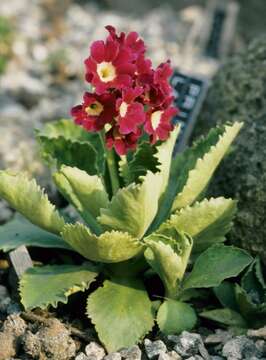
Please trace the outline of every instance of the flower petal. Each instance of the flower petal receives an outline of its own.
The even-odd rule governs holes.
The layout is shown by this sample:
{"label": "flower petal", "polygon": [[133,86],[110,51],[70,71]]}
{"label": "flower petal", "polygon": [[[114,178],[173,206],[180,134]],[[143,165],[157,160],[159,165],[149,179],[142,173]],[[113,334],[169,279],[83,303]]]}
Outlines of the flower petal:
{"label": "flower petal", "polygon": [[104,61],[105,51],[105,46],[103,41],[101,40],[100,40],[92,43],[91,48],[91,57],[98,63],[100,63]]}

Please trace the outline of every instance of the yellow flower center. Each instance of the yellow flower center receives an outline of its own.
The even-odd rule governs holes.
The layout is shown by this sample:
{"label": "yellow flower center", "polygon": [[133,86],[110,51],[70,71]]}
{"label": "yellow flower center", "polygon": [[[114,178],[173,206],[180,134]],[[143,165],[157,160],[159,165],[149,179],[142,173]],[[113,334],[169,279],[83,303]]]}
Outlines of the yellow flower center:
{"label": "yellow flower center", "polygon": [[96,101],[94,102],[87,107],[85,109],[86,113],[90,116],[97,116],[101,114],[103,110],[103,106],[100,102]]}
{"label": "yellow flower center", "polygon": [[153,113],[152,112],[151,118],[151,122],[153,130],[156,130],[160,122],[162,113],[164,112],[162,111],[157,111]]}
{"label": "yellow flower center", "polygon": [[103,62],[99,64],[97,64],[97,73],[100,78],[102,82],[108,82],[114,80],[116,76],[116,70],[112,63],[110,62]]}
{"label": "yellow flower center", "polygon": [[126,102],[122,102],[119,108],[119,112],[121,117],[124,117],[125,116],[127,112],[128,104]]}

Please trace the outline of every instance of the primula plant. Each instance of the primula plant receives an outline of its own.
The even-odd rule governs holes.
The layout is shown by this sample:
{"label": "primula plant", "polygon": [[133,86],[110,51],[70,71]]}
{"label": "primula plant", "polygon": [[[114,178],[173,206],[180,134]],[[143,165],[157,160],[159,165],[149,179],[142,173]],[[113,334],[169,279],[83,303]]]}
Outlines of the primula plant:
{"label": "primula plant", "polygon": [[[75,256],[72,264],[40,266],[29,269],[23,276],[20,282],[21,302],[27,310],[38,307],[57,306],[58,302],[66,303],[71,294],[89,289],[86,313],[94,325],[99,337],[109,352],[132,345],[137,342],[152,329],[156,322],[163,333],[178,333],[185,329],[192,329],[197,321],[196,311],[188,302],[198,288],[218,287],[226,278],[238,275],[253,259],[241,249],[224,245],[225,235],[229,230],[236,207],[234,200],[221,198],[204,199],[204,193],[212,175],[241,128],[241,124],[237,123],[212,130],[206,138],[202,139],[181,154],[173,155],[173,151],[180,128],[172,125],[172,117],[177,111],[172,105],[172,94],[168,81],[171,74],[169,61],[153,69],[150,60],[145,57],[145,45],[135,32],[117,35],[115,29],[108,26],[109,35],[105,41],[97,41],[92,44],[90,55],[85,61],[86,79],[92,86],[93,92],[85,92],[82,103],[71,110],[75,121],[63,120],[50,124],[36,133],[43,156],[53,169],[57,166],[53,179],[59,191],[78,212],[81,220],[74,222],[64,219],[33,180],[28,179],[25,174],[14,174],[8,171],[0,171],[0,196],[9,202],[10,206],[23,215],[17,215],[6,225],[0,228],[0,246],[5,252],[20,245],[65,249],[78,253],[81,261]],[[156,287],[149,286],[153,276],[164,285],[164,294],[157,292]],[[88,288],[94,282],[93,290]]]}

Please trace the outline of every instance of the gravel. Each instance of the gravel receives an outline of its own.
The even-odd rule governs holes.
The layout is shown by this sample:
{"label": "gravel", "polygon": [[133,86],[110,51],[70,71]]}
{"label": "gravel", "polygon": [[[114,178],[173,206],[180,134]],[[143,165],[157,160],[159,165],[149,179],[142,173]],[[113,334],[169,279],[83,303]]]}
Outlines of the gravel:
{"label": "gravel", "polygon": [[190,333],[186,331],[183,331],[179,337],[178,337],[176,345],[174,346],[174,350],[180,355],[184,357],[194,356],[195,355],[199,353],[203,358],[204,360],[208,360],[209,356],[208,352],[205,347],[202,339],[200,335],[195,333]]}
{"label": "gravel", "polygon": [[120,353],[118,352],[114,352],[109,354],[104,357],[104,360],[121,360],[122,357]]}
{"label": "gravel", "polygon": [[182,360],[181,356],[174,351],[171,351],[167,352],[163,353],[163,352],[159,354],[158,360]]}
{"label": "gravel", "polygon": [[142,354],[140,349],[138,345],[135,345],[131,347],[126,349],[122,349],[120,352],[121,355],[123,359],[128,360],[141,360],[141,356]]}
{"label": "gravel", "polygon": [[105,351],[104,348],[95,342],[91,342],[86,346],[85,351],[86,355],[92,360],[101,360],[103,359],[105,355]]}
{"label": "gravel", "polygon": [[144,341],[144,345],[147,357],[150,359],[159,358],[157,357],[161,354],[165,354],[167,350],[167,348],[163,341],[160,340],[152,341],[148,339],[145,339]]}
{"label": "gravel", "polygon": [[244,359],[249,360],[253,357],[258,355],[259,356],[261,355],[256,347],[254,342],[245,336],[238,336],[230,340],[223,346],[222,353],[224,357],[228,360],[239,360]]}

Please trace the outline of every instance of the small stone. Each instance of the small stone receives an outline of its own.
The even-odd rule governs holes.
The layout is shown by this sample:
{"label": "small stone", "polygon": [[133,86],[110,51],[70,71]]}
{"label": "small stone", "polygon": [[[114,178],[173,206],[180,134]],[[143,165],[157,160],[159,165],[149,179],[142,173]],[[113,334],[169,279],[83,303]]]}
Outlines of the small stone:
{"label": "small stone", "polygon": [[241,335],[243,336],[238,336],[232,339],[226,343],[223,347],[222,351],[222,355],[228,360],[240,360],[244,358],[247,359],[251,359],[252,356],[256,356],[259,352],[256,347],[253,341],[246,337],[247,336]]}
{"label": "small stone", "polygon": [[88,360],[89,358],[82,352],[80,352],[75,358],[75,360]]}
{"label": "small stone", "polygon": [[12,301],[10,297],[7,297],[1,300],[0,301],[0,312],[5,313],[7,313],[7,310],[11,302]]}
{"label": "small stone", "polygon": [[123,349],[120,352],[121,355],[123,359],[130,360],[141,360],[141,351],[139,347],[140,346],[135,345],[129,348]]}
{"label": "small stone", "polygon": [[160,353],[158,360],[182,360],[182,359],[179,354],[176,353],[178,352],[172,351],[164,353]]}
{"label": "small stone", "polygon": [[104,348],[95,342],[91,342],[86,346],[85,351],[86,355],[92,359],[99,360],[103,359],[105,355],[105,351]]}
{"label": "small stone", "polygon": [[197,354],[198,353],[205,359],[209,359],[209,355],[203,343],[202,339],[200,335],[195,333],[191,333],[184,331],[183,331],[179,337],[178,341],[174,347],[174,350],[180,355],[186,357],[193,356]]}
{"label": "small stone", "polygon": [[197,355],[187,358],[187,360],[204,360],[201,356]]}
{"label": "small stone", "polygon": [[105,360],[121,360],[121,354],[118,352],[115,352],[111,353],[105,356],[104,359]]}
{"label": "small stone", "polygon": [[162,340],[150,341],[152,340],[146,339],[144,341],[145,350],[148,358],[151,359],[152,359],[159,356],[162,353],[166,353],[167,349],[166,346]]}
{"label": "small stone", "polygon": [[179,336],[175,335],[168,335],[167,338],[168,342],[174,344],[178,343],[179,341]]}
{"label": "small stone", "polygon": [[27,326],[27,325],[23,319],[18,315],[20,314],[13,314],[8,316],[3,325],[3,330],[4,332],[8,332],[12,334],[17,337],[21,336],[25,333]]}
{"label": "small stone", "polygon": [[262,340],[257,340],[255,343],[255,345],[259,352],[263,354],[266,354],[266,341]]}
{"label": "small stone", "polygon": [[49,319],[46,325],[41,325],[38,331],[34,335],[29,331],[25,334],[23,339],[25,352],[35,358],[39,359],[43,358],[47,358],[55,360],[67,360],[75,356],[76,350],[75,342],[73,340],[70,336],[69,330],[65,327],[63,323],[56,319]]}
{"label": "small stone", "polygon": [[266,326],[265,326],[261,328],[256,330],[251,330],[253,329],[248,330],[247,335],[250,337],[254,337],[261,338],[266,340]]}
{"label": "small stone", "polygon": [[204,341],[205,344],[217,344],[221,343],[224,344],[229,341],[232,337],[232,336],[230,333],[230,332],[217,329],[215,332],[215,334],[211,334],[206,337]]}
{"label": "small stone", "polygon": [[224,358],[220,356],[214,355],[215,356],[210,356],[210,360],[224,360]]}
{"label": "small stone", "polygon": [[11,300],[8,304],[6,309],[6,313],[9,315],[16,314],[20,314],[21,312],[21,308],[20,304],[17,303]]}
{"label": "small stone", "polygon": [[14,337],[11,333],[7,332],[0,332],[0,360],[5,360],[9,359],[14,356],[16,356],[16,343]]}
{"label": "small stone", "polygon": [[23,338],[24,350],[27,354],[28,354],[32,356],[34,358],[38,358],[41,352],[42,348],[41,342],[37,335],[33,334],[29,331],[28,330]]}

